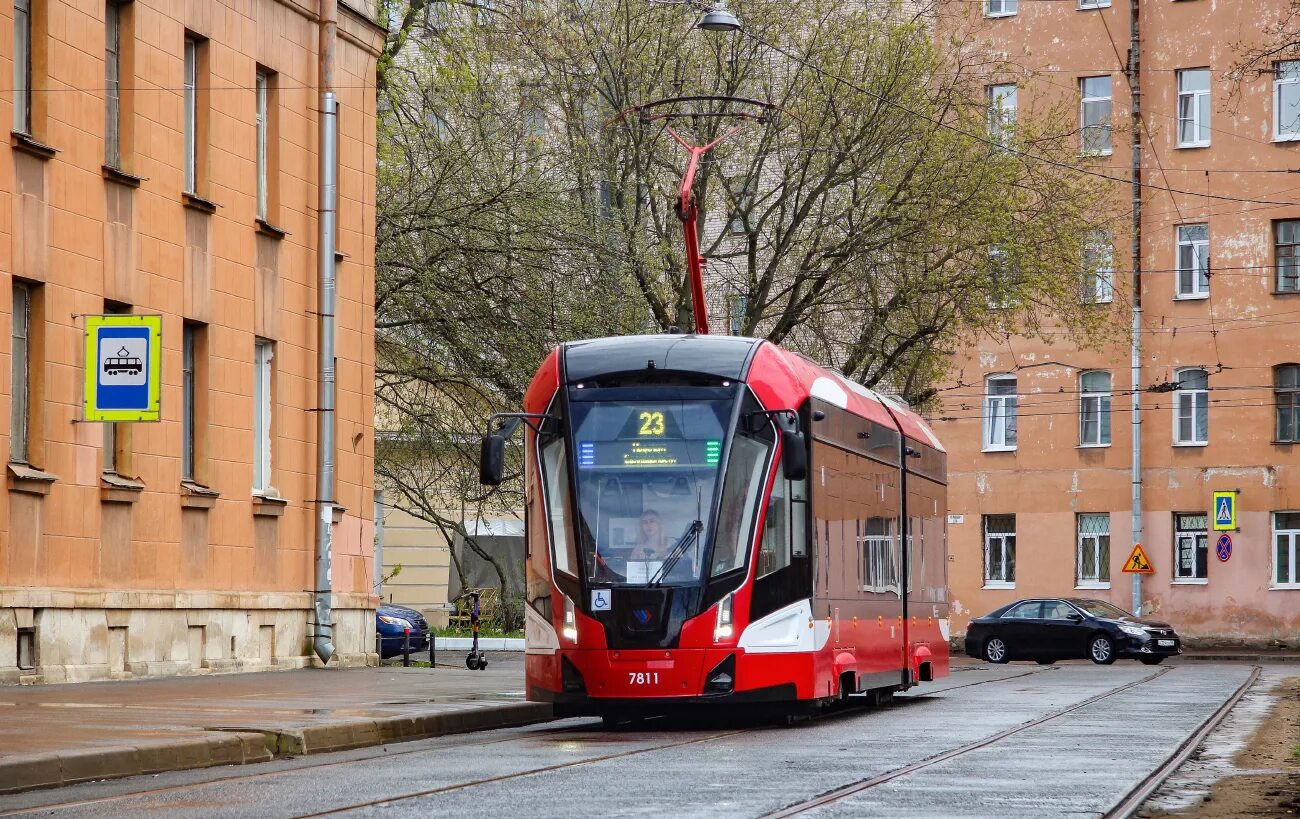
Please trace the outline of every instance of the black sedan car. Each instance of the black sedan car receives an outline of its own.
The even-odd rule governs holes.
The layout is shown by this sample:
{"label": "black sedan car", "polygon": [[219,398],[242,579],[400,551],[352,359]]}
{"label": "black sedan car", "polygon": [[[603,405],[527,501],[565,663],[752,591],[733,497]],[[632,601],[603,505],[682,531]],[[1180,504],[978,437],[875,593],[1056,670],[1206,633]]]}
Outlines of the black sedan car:
{"label": "black sedan car", "polygon": [[1061,659],[1090,659],[1097,664],[1109,664],[1120,658],[1134,658],[1153,666],[1169,656],[1181,653],[1181,640],[1169,624],[1133,615],[1105,601],[1077,598],[1018,600],[971,621],[965,636],[965,654],[995,663],[1005,663],[1011,660],[1035,660],[1041,664],[1049,664]]}

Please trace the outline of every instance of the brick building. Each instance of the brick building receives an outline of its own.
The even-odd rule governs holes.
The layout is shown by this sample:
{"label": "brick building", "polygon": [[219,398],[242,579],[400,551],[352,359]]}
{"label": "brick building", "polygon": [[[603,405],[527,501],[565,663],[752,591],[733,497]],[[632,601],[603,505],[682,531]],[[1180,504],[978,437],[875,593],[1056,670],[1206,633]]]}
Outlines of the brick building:
{"label": "brick building", "polygon": [[[318,58],[323,0],[15,0],[0,10],[0,89],[0,116],[12,122],[9,145],[0,149],[0,387],[0,444],[8,454],[6,490],[0,494],[0,681],[48,681],[296,666],[311,663],[317,450]],[[336,465],[333,516],[334,639],[339,662],[363,663],[373,656],[373,312],[375,156],[375,62],[385,35],[367,4],[338,3],[335,78],[339,104]],[[107,312],[162,315],[162,420],[157,423],[90,424],[82,420],[84,317]]]}
{"label": "brick building", "polygon": [[[1141,198],[1140,460],[1142,543],[1156,571],[1141,586],[1142,610],[1173,622],[1187,636],[1215,642],[1300,642],[1300,433],[1297,421],[1300,349],[1293,330],[1300,297],[1296,257],[1300,239],[1300,202],[1293,169],[1300,168],[1300,61],[1280,56],[1237,86],[1225,75],[1267,22],[1279,19],[1287,1],[1140,0]],[[1012,336],[982,341],[957,361],[934,426],[951,453],[950,581],[956,634],[970,618],[1017,598],[1044,595],[1092,595],[1132,608],[1132,575],[1120,572],[1135,540],[1131,519],[1133,387],[1127,339],[1095,351]],[[1118,321],[1129,323],[1132,304],[1129,216],[1132,113],[1129,85],[1130,0],[982,0],[947,4],[949,8],[983,15],[982,34],[1009,60],[1025,68],[987,76],[992,125],[999,131],[1028,110],[1058,102],[1078,111],[1080,150],[1097,157],[1097,169],[1113,178],[1118,226],[1094,245],[1113,268],[1084,283],[1085,298],[1114,305]],[[1211,505],[1215,491],[1234,492],[1239,514],[1235,531],[1215,532]],[[1215,546],[1223,533],[1232,539],[1232,551],[1222,560]]]}

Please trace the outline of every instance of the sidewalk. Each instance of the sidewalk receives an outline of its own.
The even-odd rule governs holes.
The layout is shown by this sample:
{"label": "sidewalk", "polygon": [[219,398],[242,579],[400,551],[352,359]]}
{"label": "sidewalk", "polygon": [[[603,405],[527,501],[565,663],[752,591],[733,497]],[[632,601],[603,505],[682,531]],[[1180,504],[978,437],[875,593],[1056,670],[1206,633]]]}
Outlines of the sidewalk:
{"label": "sidewalk", "polygon": [[447,734],[520,725],[550,719],[550,705],[523,702],[523,656],[495,654],[487,671],[475,672],[462,668],[400,668],[318,669],[87,683],[0,687],[0,794],[85,781],[220,765],[262,762],[274,757],[328,752]]}

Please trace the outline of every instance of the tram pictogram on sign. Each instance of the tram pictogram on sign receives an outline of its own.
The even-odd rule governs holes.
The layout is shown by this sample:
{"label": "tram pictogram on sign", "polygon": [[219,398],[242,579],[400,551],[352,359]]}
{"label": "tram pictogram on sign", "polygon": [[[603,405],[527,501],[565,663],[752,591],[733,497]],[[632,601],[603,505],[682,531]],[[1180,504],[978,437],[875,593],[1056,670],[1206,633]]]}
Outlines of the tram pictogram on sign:
{"label": "tram pictogram on sign", "polygon": [[161,369],[161,317],[144,315],[98,315],[86,317],[85,346],[85,385],[84,406],[85,420],[111,422],[137,421],[135,422],[160,421]]}

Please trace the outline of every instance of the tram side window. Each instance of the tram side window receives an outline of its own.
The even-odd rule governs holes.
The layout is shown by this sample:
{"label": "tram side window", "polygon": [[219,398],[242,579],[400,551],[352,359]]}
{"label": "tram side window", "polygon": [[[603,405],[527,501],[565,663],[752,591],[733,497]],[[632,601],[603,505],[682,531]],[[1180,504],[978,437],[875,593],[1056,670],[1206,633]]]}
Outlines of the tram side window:
{"label": "tram side window", "polygon": [[802,557],[806,555],[807,481],[786,481],[783,466],[779,465],[765,519],[763,537],[760,547],[757,577],[763,577],[790,566],[795,557]]}
{"label": "tram side window", "polygon": [[733,440],[727,468],[723,483],[711,571],[711,576],[717,576],[745,565],[747,554],[753,543],[753,521],[763,487],[762,477],[771,447],[770,432],[765,430],[764,438],[736,435]]}
{"label": "tram side window", "polygon": [[568,507],[569,486],[566,450],[563,438],[556,437],[542,446],[542,459],[546,482],[546,506],[554,557],[554,566],[557,571],[569,574],[576,574],[576,558],[570,538],[566,511]]}

